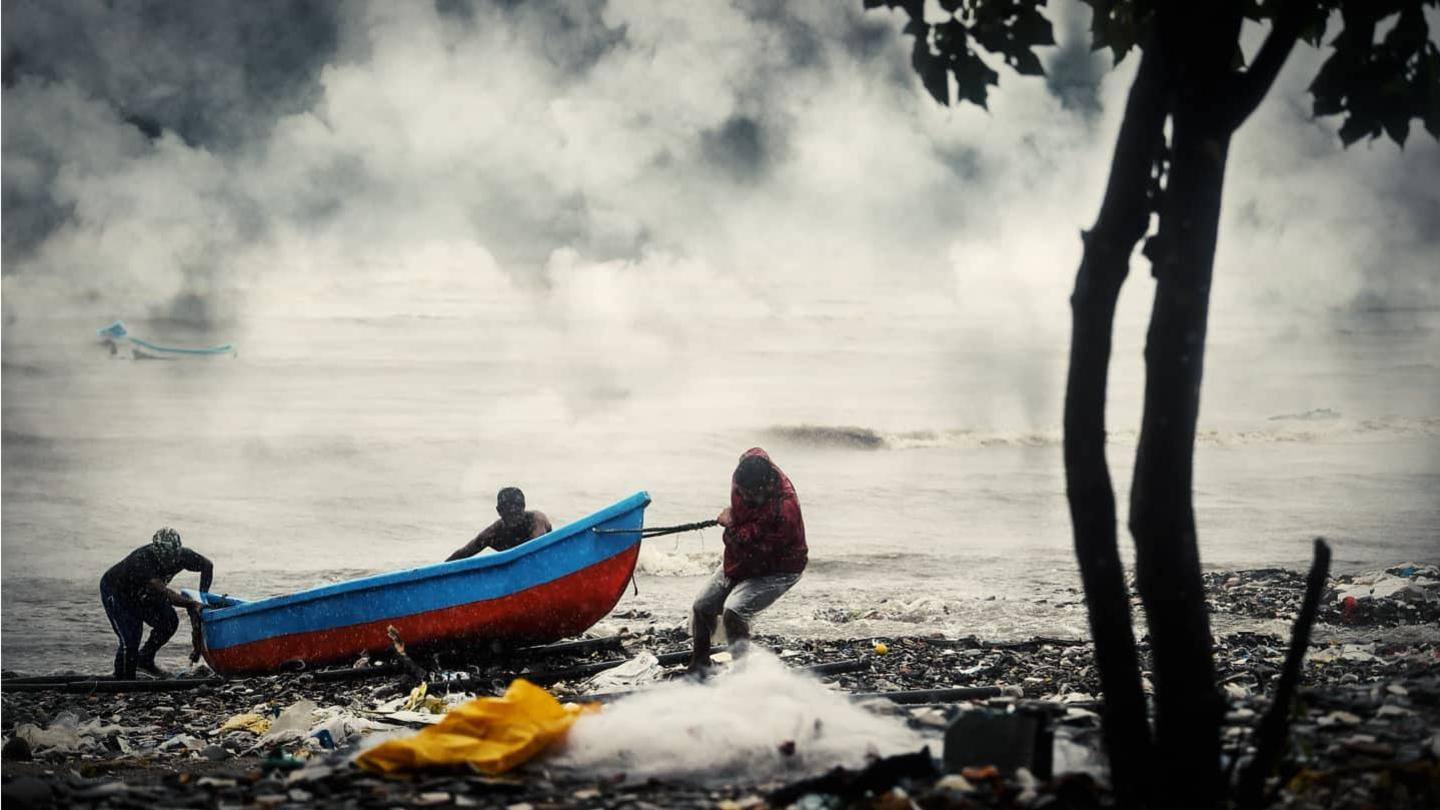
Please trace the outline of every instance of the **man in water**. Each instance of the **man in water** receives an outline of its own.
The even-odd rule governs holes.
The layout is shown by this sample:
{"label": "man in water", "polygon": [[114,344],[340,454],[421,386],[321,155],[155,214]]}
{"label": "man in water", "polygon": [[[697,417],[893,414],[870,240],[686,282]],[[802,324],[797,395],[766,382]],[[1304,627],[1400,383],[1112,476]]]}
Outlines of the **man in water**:
{"label": "man in water", "polygon": [[799,580],[808,560],[804,526],[797,495],[791,482],[759,447],[746,450],[732,476],[731,505],[720,513],[716,521],[725,528],[723,562],[692,606],[692,628],[694,644],[690,670],[702,671],[710,666],[710,640],[718,617],[722,620],[729,643],[735,652],[743,652],[750,635],[750,624],[759,612],[770,606]]}
{"label": "man in water", "polygon": [[[199,591],[206,592],[210,589],[213,573],[212,563],[197,552],[182,547],[180,535],[176,530],[166,527],[154,532],[151,543],[133,551],[102,576],[100,587],[102,602],[113,629],[120,640],[114,663],[115,679],[133,680],[138,669],[160,678],[168,676],[155,662],[156,653],[175,634],[179,621],[175,606],[187,608],[194,620],[202,604],[168,587],[170,582],[181,570],[200,572]],[[152,627],[148,640],[141,647],[141,639],[146,623]]]}
{"label": "man in water", "polygon": [[513,487],[505,487],[498,492],[496,510],[500,518],[484,529],[464,546],[451,554],[446,561],[451,561],[471,557],[487,547],[502,552],[543,535],[553,530],[550,521],[542,512],[525,509],[525,497],[520,489]]}

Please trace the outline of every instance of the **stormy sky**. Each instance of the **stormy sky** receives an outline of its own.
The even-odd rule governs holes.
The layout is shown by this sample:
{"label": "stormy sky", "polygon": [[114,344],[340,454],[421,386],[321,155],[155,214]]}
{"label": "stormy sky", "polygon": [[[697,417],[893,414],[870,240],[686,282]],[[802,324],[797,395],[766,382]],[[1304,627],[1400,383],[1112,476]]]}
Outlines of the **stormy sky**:
{"label": "stormy sky", "polygon": [[[578,317],[623,299],[633,317],[703,316],[718,299],[732,311],[801,312],[833,299],[941,301],[961,321],[1053,341],[1066,333],[1065,303],[1079,251],[1078,233],[1094,219],[1134,58],[1116,67],[1087,49],[1088,8],[1073,2],[1049,9],[1060,44],[1044,52],[1045,80],[1004,73],[988,109],[939,107],[926,97],[911,69],[900,14],[861,11],[860,3],[743,1],[727,3],[258,2],[5,1],[3,8],[3,261],[5,322],[52,312],[118,313],[231,326],[290,307],[375,308],[385,279],[514,295]],[[1342,150],[1332,121],[1314,121],[1304,89],[1324,54],[1301,45],[1263,108],[1237,137],[1230,162],[1215,292],[1217,321],[1238,313],[1321,319],[1338,310],[1440,303],[1434,259],[1440,234],[1440,150],[1417,126],[1404,150],[1382,141]],[[1146,267],[1137,258],[1134,302],[1127,311],[1143,314]]]}

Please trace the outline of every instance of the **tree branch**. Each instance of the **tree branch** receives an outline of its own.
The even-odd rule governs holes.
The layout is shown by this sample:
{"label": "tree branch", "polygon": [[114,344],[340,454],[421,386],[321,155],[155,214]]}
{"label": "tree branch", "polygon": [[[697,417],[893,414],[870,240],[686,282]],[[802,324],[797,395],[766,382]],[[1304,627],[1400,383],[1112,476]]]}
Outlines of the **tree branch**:
{"label": "tree branch", "polygon": [[1104,700],[1102,728],[1111,766],[1111,779],[1120,807],[1142,806],[1149,797],[1153,754],[1123,567],[1118,551],[1115,496],[1105,453],[1105,408],[1116,300],[1129,269],[1129,258],[1148,227],[1152,202],[1145,191],[1164,146],[1164,125],[1172,100],[1171,63],[1161,50],[1147,45],[1136,77],[1129,93],[1101,209],[1094,226],[1084,239],[1084,249],[1072,299],[1072,336],[1064,411],[1064,453],[1067,498]]}
{"label": "tree branch", "polygon": [[1293,628],[1290,646],[1274,699],[1258,728],[1255,757],[1242,773],[1237,792],[1237,806],[1243,808],[1261,808],[1264,783],[1281,751],[1287,733],[1290,706],[1299,679],[1304,657],[1308,649],[1311,630],[1318,608],[1319,599],[1327,581],[1330,559],[1330,549],[1323,539],[1316,538],[1314,545],[1315,557],[1308,577],[1307,586],[1300,612]]}
{"label": "tree branch", "polygon": [[1247,72],[1234,77],[1235,86],[1230,111],[1230,124],[1232,131],[1244,123],[1259,105],[1270,89],[1298,39],[1304,23],[1303,4],[1297,0],[1290,0],[1283,4],[1275,18],[1270,31]]}

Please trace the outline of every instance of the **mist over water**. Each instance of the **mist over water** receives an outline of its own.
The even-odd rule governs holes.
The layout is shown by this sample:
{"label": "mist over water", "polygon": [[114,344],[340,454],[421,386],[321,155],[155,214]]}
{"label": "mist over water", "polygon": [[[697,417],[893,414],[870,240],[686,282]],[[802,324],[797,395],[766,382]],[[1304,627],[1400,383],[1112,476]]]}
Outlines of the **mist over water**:
{"label": "mist over water", "polygon": [[[1068,527],[1056,411],[1044,426],[994,408],[994,389],[1012,387],[1003,368],[965,367],[945,347],[943,322],[848,322],[824,326],[853,350],[807,346],[804,320],[754,326],[764,337],[691,347],[680,370],[618,356],[611,374],[588,379],[565,370],[566,354],[540,350],[545,324],[517,316],[490,343],[473,339],[469,319],[416,316],[368,321],[294,318],[283,342],[242,341],[239,357],[164,363],[115,358],[87,340],[81,321],[70,344],[28,343],[20,323],[6,335],[4,548],[4,649],[11,666],[102,664],[112,645],[95,590],[100,573],[165,523],[217,563],[216,590],[249,598],[442,559],[492,518],[494,490],[513,483],[558,523],[573,520],[641,488],[654,497],[646,522],[659,525],[712,518],[728,497],[728,476],[741,450],[761,443],[792,478],[802,498],[813,562],[801,584],[763,619],[763,631],[841,636],[910,632],[976,633],[994,637],[1086,633]],[[1332,538],[1341,570],[1434,555],[1440,426],[1435,418],[1384,407],[1361,381],[1341,377],[1324,399],[1297,394],[1316,373],[1246,358],[1243,375],[1229,370],[1223,342],[1216,350],[1197,460],[1197,499],[1205,563],[1214,566],[1303,565],[1316,534]],[[649,610],[661,624],[678,624],[721,550],[719,532],[652,540],[641,555],[638,595],[626,594],[619,610]],[[1410,374],[1408,357],[1389,338],[1374,338],[1374,379],[1394,395],[1407,383],[1432,396],[1436,378]],[[1134,435],[1121,427],[1112,442],[1112,460],[1123,505]],[[857,432],[881,443],[858,447],[848,440]]]}
{"label": "mist over water", "polygon": [[[179,81],[195,69],[106,41],[94,63],[23,43],[67,40],[65,24],[102,39],[124,33],[97,10],[58,21],[42,8],[6,15],[6,49],[28,53],[4,84],[3,625],[5,667],[103,669],[114,647],[96,592],[101,572],[166,524],[216,562],[216,590],[250,598],[442,559],[492,519],[494,491],[515,484],[558,525],[645,488],[651,526],[712,518],[726,502],[729,473],[743,449],[764,445],[797,485],[813,558],[804,580],[761,621],[760,632],[849,636],[910,632],[1082,635],[1087,631],[1070,541],[1059,440],[1071,286],[1083,228],[1094,217],[1133,60],[1106,74],[1062,45],[1067,83],[1004,78],[989,111],[936,109],[917,87],[893,19],[817,3],[775,9],[595,4],[552,15],[478,5],[467,18],[416,4],[315,6],[315,47],[266,51],[260,40],[214,43],[211,82]],[[1227,182],[1197,450],[1196,495],[1204,563],[1213,566],[1305,565],[1315,534],[1333,539],[1338,570],[1437,557],[1440,503],[1440,295],[1434,270],[1440,190],[1434,143],[1338,149],[1332,129],[1296,112],[1320,54],[1297,53],[1271,100],[1238,137]],[[1111,463],[1123,515],[1143,383],[1141,353],[1152,283],[1139,260],[1121,298],[1110,392]],[[716,531],[650,542],[620,610],[649,610],[660,624],[680,623],[721,547]],[[239,356],[167,363],[108,356],[93,335],[117,317],[142,338],[183,346],[235,342]],[[182,19],[152,36],[189,42]],[[126,117],[140,114],[160,128],[153,137]],[[266,59],[292,69],[249,76]],[[174,77],[158,92],[144,76]]]}

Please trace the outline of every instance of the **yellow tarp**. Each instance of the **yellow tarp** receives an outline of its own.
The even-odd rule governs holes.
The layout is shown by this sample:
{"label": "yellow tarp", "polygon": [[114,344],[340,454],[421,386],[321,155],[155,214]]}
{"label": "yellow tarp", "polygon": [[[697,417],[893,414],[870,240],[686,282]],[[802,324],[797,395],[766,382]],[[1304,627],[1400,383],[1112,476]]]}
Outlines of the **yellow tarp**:
{"label": "yellow tarp", "polygon": [[245,713],[232,716],[216,731],[222,732],[234,730],[243,730],[258,735],[264,735],[272,724],[270,719],[254,713]]}
{"label": "yellow tarp", "polygon": [[406,739],[387,741],[363,753],[355,762],[364,769],[385,774],[431,767],[467,765],[476,770],[491,775],[503,773],[527,761],[561,738],[581,713],[599,709],[598,703],[585,706],[563,706],[545,690],[522,679],[516,679],[501,698],[477,698],[451,709],[441,721]]}

